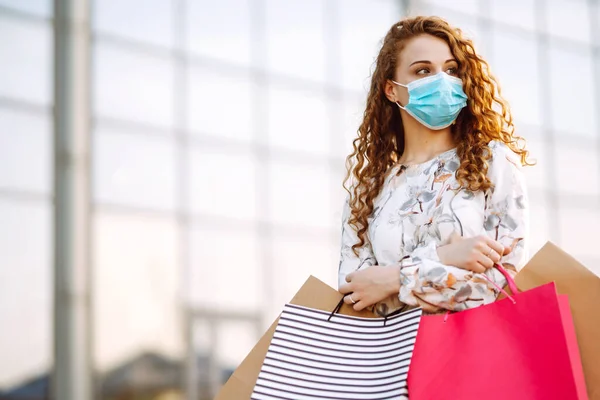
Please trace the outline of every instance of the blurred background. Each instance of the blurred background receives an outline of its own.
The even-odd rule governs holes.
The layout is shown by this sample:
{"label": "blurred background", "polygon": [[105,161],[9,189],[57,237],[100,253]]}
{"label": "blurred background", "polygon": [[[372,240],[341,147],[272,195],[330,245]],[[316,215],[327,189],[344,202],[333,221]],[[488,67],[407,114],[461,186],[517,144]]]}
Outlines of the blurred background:
{"label": "blurred background", "polygon": [[[537,166],[527,170],[531,202],[532,254],[550,239],[599,274],[600,255],[593,231],[600,223],[600,7],[591,0],[80,0],[89,6],[89,40],[78,47],[90,50],[90,80],[66,73],[64,79],[90,95],[89,129],[90,141],[89,187],[90,211],[81,219],[89,231],[89,264],[75,267],[91,271],[82,311],[86,317],[93,399],[210,399],[310,273],[336,287],[345,159],[362,115],[372,64],[386,30],[404,15],[430,14],[442,16],[463,29],[489,63],[511,105],[519,134],[525,137]],[[0,0],[0,399],[50,399],[49,376],[57,362],[55,339],[63,327],[55,327],[55,247],[62,239],[55,234],[54,129],[55,3],[51,0]]]}

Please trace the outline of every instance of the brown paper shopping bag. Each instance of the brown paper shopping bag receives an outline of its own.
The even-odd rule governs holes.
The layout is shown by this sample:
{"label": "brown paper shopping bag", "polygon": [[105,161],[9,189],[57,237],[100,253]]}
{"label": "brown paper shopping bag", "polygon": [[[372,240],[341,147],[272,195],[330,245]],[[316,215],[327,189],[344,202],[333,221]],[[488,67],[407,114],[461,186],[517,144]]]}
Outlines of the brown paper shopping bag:
{"label": "brown paper shopping bag", "polygon": [[[277,324],[276,320],[242,362],[222,388],[214,400],[246,400],[250,399],[251,395]],[[289,303],[332,312],[343,296],[339,292],[311,275]],[[350,307],[344,304],[340,310],[341,314],[365,317],[377,317],[369,311],[357,312]]]}
{"label": "brown paper shopping bag", "polygon": [[[589,396],[589,400],[600,400],[600,278],[552,243],[547,243],[516,276],[517,286],[522,290],[528,290],[550,282],[556,282],[558,292],[569,296]],[[229,379],[215,399],[216,400],[245,400],[249,399],[258,376],[277,323],[275,321]],[[291,301],[291,303],[323,310],[333,310],[341,298],[341,294],[316,278],[311,276]],[[350,307],[345,305],[340,312],[347,315],[354,315],[366,317],[376,317],[370,312],[357,313]]]}
{"label": "brown paper shopping bag", "polygon": [[554,281],[559,293],[568,295],[569,300],[587,386],[589,400],[600,400],[600,278],[569,255],[552,243],[548,242],[517,275],[515,280],[519,289],[526,291]]}

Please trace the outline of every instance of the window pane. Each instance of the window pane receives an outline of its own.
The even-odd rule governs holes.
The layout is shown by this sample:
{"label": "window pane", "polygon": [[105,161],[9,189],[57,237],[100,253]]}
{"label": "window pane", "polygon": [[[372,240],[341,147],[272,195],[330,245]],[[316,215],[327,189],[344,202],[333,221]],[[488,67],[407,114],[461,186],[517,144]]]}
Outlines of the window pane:
{"label": "window pane", "polygon": [[200,68],[190,68],[188,92],[189,97],[188,106],[188,124],[193,133],[200,135],[208,135],[246,141],[252,140],[255,114],[254,102],[258,100],[253,95],[257,92],[255,86],[248,75],[238,75],[224,74]]}
{"label": "window pane", "polygon": [[95,113],[101,117],[108,117],[155,124],[169,127],[173,125],[173,80],[174,76],[172,60],[170,60],[139,53],[135,53],[127,50],[100,43],[95,46],[94,88],[93,86]]}
{"label": "window pane", "polygon": [[577,261],[584,265],[586,267],[593,272],[599,277],[600,277],[600,257],[597,255],[593,256],[580,256],[576,257]]}
{"label": "window pane", "polygon": [[536,26],[536,13],[535,0],[504,0],[500,1],[489,1],[488,3],[491,10],[492,19],[507,24],[513,24],[526,29],[534,30]]}
{"label": "window pane", "polygon": [[547,203],[547,192],[534,189],[530,189],[528,193],[529,195],[529,214],[530,218],[529,241],[529,246],[530,256],[533,256],[547,241],[552,240],[557,236],[557,233],[552,233],[551,228],[557,225],[549,223],[549,215]]}
{"label": "window pane", "polygon": [[443,0],[426,0],[426,4],[428,5],[432,12],[438,15],[442,13],[446,10],[450,10],[461,13],[473,15],[478,15],[480,6],[481,0],[455,0],[451,1]]}
{"label": "window pane", "polygon": [[581,145],[574,145],[565,140],[559,140],[557,144],[558,151],[555,151],[557,159],[555,160],[558,185],[561,192],[579,195],[587,195],[596,196],[600,194],[600,180],[599,173],[600,169],[598,153],[594,150],[595,144],[592,148]]}
{"label": "window pane", "polygon": [[544,144],[543,139],[531,139],[527,137],[527,143],[526,148],[530,153],[530,161],[535,161],[537,165],[524,167],[523,171],[526,177],[529,189],[545,190],[555,188],[555,180],[548,182],[548,171],[554,161],[551,154],[547,154],[547,146]]}
{"label": "window pane", "polygon": [[52,138],[50,122],[47,117],[20,111],[0,109],[0,187],[30,191],[47,194],[51,193],[53,164],[52,157]]}
{"label": "window pane", "polygon": [[329,167],[312,164],[293,165],[280,162],[272,162],[269,169],[269,216],[271,221],[277,224],[282,224],[294,226],[307,226],[323,228],[331,228],[332,214],[330,207],[330,197],[331,181]]}
{"label": "window pane", "polygon": [[362,121],[366,105],[365,104],[365,99],[358,97],[344,99],[342,106],[341,107],[343,111],[342,132],[342,139],[343,143],[335,147],[338,151],[335,155],[346,157],[353,152],[353,147],[352,143],[354,139],[358,137],[358,129]]}
{"label": "window pane", "polygon": [[179,259],[177,225],[173,220],[152,218],[141,216],[116,215],[101,211],[94,216],[93,248],[94,264],[93,290],[94,320],[94,357],[97,367],[102,371],[128,361],[144,352],[152,352],[162,354],[172,358],[182,354],[182,322],[180,318],[180,299],[179,295],[181,272],[177,263]]}
{"label": "window pane", "polygon": [[92,14],[94,29],[130,39],[166,46],[173,46],[173,2],[162,0],[131,0],[125,1],[115,0],[92,1],[93,8]]}
{"label": "window pane", "polygon": [[325,57],[323,9],[323,3],[319,0],[288,0],[284,1],[272,0],[267,0],[265,6],[267,14],[266,33],[268,49],[267,54],[267,64],[269,69],[277,73],[321,81],[325,80]]}
{"label": "window pane", "polygon": [[321,92],[313,92],[293,90],[284,87],[270,86],[268,93],[269,120],[268,137],[271,145],[278,147],[324,155],[328,154],[330,146],[331,136],[326,101]]}
{"label": "window pane", "polygon": [[305,238],[294,237],[280,234],[276,234],[271,245],[274,270],[272,281],[275,285],[273,289],[275,296],[274,303],[268,306],[267,321],[273,320],[281,311],[284,304],[289,302],[311,274],[332,287],[337,288],[338,253],[339,246],[326,238],[315,237],[310,240]]}
{"label": "window pane", "polygon": [[191,185],[189,202],[192,212],[235,219],[252,220],[257,216],[256,193],[255,195],[257,181],[255,159],[251,153],[227,154],[221,149],[208,147],[201,149],[192,149],[190,153],[189,176]]}
{"label": "window pane", "polygon": [[93,138],[94,160],[93,180],[94,186],[94,200],[101,203],[118,204],[163,210],[175,210],[176,198],[176,180],[175,176],[176,162],[176,150],[172,139],[136,134],[126,133],[122,131],[110,130],[99,126]]}
{"label": "window pane", "polygon": [[258,238],[252,229],[231,229],[203,226],[192,227],[190,234],[190,280],[187,285],[191,304],[200,308],[207,308],[211,310],[259,311],[263,303],[263,285],[262,266],[260,259]]}
{"label": "window pane", "polygon": [[252,349],[261,336],[257,335],[258,330],[255,324],[250,322],[240,322],[232,321],[218,324],[218,336],[219,340],[217,350],[217,359],[222,366],[234,369],[238,366]]}
{"label": "window pane", "polygon": [[50,17],[53,12],[53,0],[29,0],[25,1],[21,0],[0,0],[0,6],[2,6],[21,11],[36,15],[43,17]]}
{"label": "window pane", "polygon": [[20,384],[25,380],[37,377],[40,373],[49,371],[52,361],[52,340],[53,332],[52,323],[53,291],[51,223],[51,209],[49,204],[24,204],[0,199],[0,249],[3,265],[0,269],[0,326],[4,327],[0,344],[0,390]]}
{"label": "window pane", "polygon": [[52,68],[52,32],[49,25],[33,22],[27,22],[0,15],[0,37],[6,39],[0,40],[0,58],[2,65],[2,79],[0,79],[0,95],[41,104],[48,105],[52,102],[51,82]]}
{"label": "window pane", "polygon": [[567,1],[561,0],[548,0],[546,3],[546,32],[553,35],[586,42],[590,42],[590,21],[587,1],[583,0],[571,0]]}
{"label": "window pane", "polygon": [[393,23],[400,19],[399,8],[396,0],[336,0],[336,8],[339,16],[341,29],[341,80],[340,84],[349,89],[359,90],[363,93],[367,92],[370,85],[371,68],[381,47],[381,42]]}
{"label": "window pane", "polygon": [[567,252],[571,254],[575,257],[587,257],[585,256],[597,257],[598,244],[596,230],[600,223],[600,214],[598,210],[588,209],[580,209],[564,208],[560,210],[560,241],[559,245]]}
{"label": "window pane", "polygon": [[592,137],[596,136],[596,129],[595,116],[597,108],[594,100],[593,87],[592,64],[591,56],[587,53],[580,53],[565,49],[555,45],[550,47],[550,80],[552,112],[552,122],[554,127],[562,133],[571,134],[579,134]]}
{"label": "window pane", "polygon": [[539,98],[539,67],[535,40],[534,36],[521,33],[514,33],[496,27],[493,31],[493,61],[491,65],[494,74],[498,80],[503,95],[509,103],[516,123],[525,123],[535,125],[541,125],[542,121]]}
{"label": "window pane", "polygon": [[250,22],[250,0],[221,0],[217,1],[205,0],[187,1],[186,24],[188,49],[193,52],[202,55],[237,64],[250,65],[251,61],[251,48],[252,30]]}

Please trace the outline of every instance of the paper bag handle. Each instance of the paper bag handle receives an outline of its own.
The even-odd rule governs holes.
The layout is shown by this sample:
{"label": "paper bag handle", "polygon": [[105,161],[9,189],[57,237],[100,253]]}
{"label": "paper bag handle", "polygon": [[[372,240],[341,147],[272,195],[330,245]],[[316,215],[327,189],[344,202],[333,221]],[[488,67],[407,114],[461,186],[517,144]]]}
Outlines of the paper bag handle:
{"label": "paper bag handle", "polygon": [[[494,267],[504,276],[513,295],[518,293],[521,291],[517,287],[515,282],[512,277],[501,264],[495,264]],[[498,285],[485,274],[482,274],[483,277],[497,289],[502,293],[515,304],[516,302],[514,298],[510,295],[502,288]]]}
{"label": "paper bag handle", "polygon": [[508,272],[501,264],[497,263],[496,265],[495,263],[495,268],[499,270],[503,275],[507,281],[509,288],[513,294],[517,294],[521,292],[518,288],[514,279]]}
{"label": "paper bag handle", "polygon": [[[348,295],[351,295],[353,293],[350,293],[343,296],[334,309],[330,314],[327,320],[329,322],[333,316],[334,314],[338,313],[344,303],[344,297]],[[404,310],[401,308],[389,314],[384,317],[383,326],[386,326],[388,318],[400,313]]]}

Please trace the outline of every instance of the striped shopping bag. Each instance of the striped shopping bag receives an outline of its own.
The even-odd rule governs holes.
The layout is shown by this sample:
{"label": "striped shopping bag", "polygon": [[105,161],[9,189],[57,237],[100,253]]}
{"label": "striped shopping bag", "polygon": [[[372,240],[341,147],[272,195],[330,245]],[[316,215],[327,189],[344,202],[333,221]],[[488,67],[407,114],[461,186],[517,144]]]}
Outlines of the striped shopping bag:
{"label": "striped shopping bag", "polygon": [[281,314],[251,397],[254,400],[280,399],[284,400],[323,399],[358,400],[407,399],[407,375],[422,312],[416,309],[383,318],[363,318],[337,314],[288,303]]}

